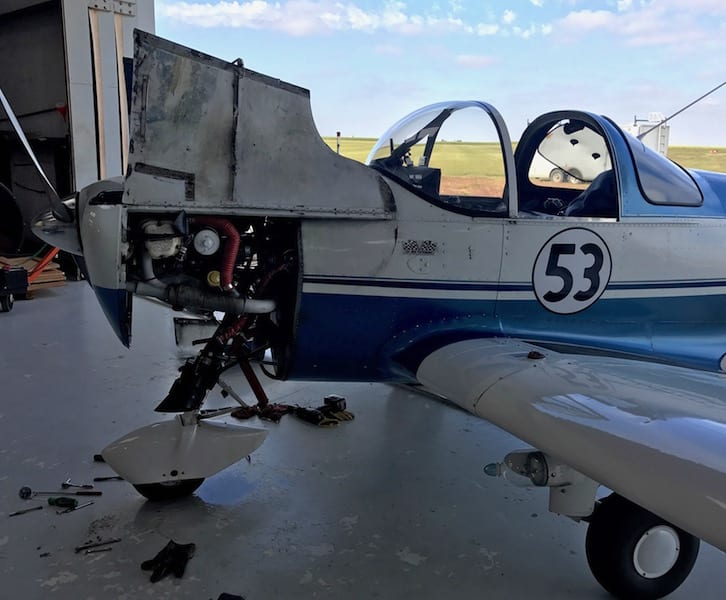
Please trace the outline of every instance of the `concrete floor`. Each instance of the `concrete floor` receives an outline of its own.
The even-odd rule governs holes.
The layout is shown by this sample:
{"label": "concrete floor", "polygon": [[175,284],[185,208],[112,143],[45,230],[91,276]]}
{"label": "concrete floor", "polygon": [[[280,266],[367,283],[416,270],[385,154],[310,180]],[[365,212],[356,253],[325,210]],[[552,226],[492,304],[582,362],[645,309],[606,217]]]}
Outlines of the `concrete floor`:
{"label": "concrete floor", "polygon": [[[523,445],[508,434],[461,411],[403,389],[381,385],[284,383],[263,380],[271,399],[316,407],[325,393],[343,393],[357,419],[332,430],[318,429],[288,416],[278,425],[253,421],[271,432],[250,463],[244,461],[207,480],[194,496],[172,504],[147,503],[125,482],[98,483],[104,494],[90,507],[62,516],[49,509],[9,518],[7,513],[42,502],[20,500],[16,492],[24,484],[39,490],[56,490],[67,477],[84,483],[111,471],[91,458],[110,441],[137,427],[163,418],[152,411],[174,378],[177,363],[169,314],[156,304],[135,301],[134,344],[129,352],[115,339],[86,283],[70,283],[65,287],[38,293],[34,300],[16,302],[13,312],[0,314],[0,523],[0,598],[136,599],[145,597],[215,599],[223,592],[242,595],[248,600],[319,598],[341,599],[608,598],[589,573],[584,554],[585,526],[547,513],[545,491],[517,488],[483,475],[482,466]],[[704,545],[692,576],[671,598],[723,599],[726,582],[723,553]],[[152,585],[139,563],[154,556],[170,539],[197,547],[182,579],[168,578]],[[109,553],[74,554],[74,546],[99,538],[121,537]],[[215,391],[210,406],[225,404]]]}

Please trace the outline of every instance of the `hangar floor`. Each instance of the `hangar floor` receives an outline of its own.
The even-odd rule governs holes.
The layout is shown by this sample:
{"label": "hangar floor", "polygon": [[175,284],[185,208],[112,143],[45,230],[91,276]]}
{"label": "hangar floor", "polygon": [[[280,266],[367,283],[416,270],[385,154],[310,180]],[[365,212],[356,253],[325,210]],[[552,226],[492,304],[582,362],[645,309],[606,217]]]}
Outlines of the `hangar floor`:
{"label": "hangar floor", "polygon": [[[173,503],[147,503],[126,482],[97,483],[103,494],[92,506],[63,516],[48,508],[8,519],[8,512],[43,503],[18,499],[18,488],[26,485],[38,490],[55,490],[69,477],[76,483],[113,473],[91,457],[110,441],[135,428],[161,418],[151,410],[169,389],[177,363],[170,320],[163,307],[137,300],[134,309],[134,344],[128,352],[115,338],[86,284],[70,283],[65,287],[39,293],[33,301],[16,302],[13,312],[0,314],[0,440],[0,571],[4,598],[138,599],[143,597],[213,599],[226,592],[252,600],[319,598],[341,599],[608,598],[589,573],[584,554],[585,526],[547,513],[545,491],[520,488],[484,476],[482,467],[522,444],[484,421],[409,390],[382,385],[263,382],[271,398],[292,404],[318,406],[324,393],[344,394],[357,419],[333,429],[319,429],[288,416],[280,424],[252,423],[271,430],[266,442],[252,457],[207,480],[192,498]],[[722,599],[726,578],[722,553],[704,544],[692,576],[672,598]],[[154,556],[170,540],[197,545],[183,578],[168,577],[153,585],[139,563]],[[74,546],[110,537],[122,538],[108,553],[74,553]],[[224,403],[215,390],[210,405]]]}

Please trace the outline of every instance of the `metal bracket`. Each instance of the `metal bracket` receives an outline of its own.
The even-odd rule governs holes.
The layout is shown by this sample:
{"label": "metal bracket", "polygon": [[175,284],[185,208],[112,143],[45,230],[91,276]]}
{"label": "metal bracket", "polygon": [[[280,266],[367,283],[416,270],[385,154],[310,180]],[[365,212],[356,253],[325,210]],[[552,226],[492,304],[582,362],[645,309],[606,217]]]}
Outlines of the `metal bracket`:
{"label": "metal bracket", "polygon": [[129,16],[133,17],[136,16],[136,0],[114,0],[114,12],[125,16]]}
{"label": "metal bracket", "polygon": [[590,516],[594,510],[596,493],[601,484],[589,478],[585,477],[581,481],[567,485],[554,487],[550,487],[549,508],[550,512],[570,517],[575,519],[579,519]]}
{"label": "metal bracket", "polygon": [[136,17],[136,0],[89,0],[88,5],[89,9],[93,9],[105,12],[111,12],[125,16]]}
{"label": "metal bracket", "polygon": [[233,388],[229,383],[228,383],[220,376],[217,381],[217,384],[225,394],[233,398],[239,405],[243,407],[248,408],[249,406],[242,398]]}
{"label": "metal bracket", "polygon": [[89,0],[88,5],[89,9],[93,9],[101,11],[109,12],[113,10],[113,4],[114,4],[113,0]]}

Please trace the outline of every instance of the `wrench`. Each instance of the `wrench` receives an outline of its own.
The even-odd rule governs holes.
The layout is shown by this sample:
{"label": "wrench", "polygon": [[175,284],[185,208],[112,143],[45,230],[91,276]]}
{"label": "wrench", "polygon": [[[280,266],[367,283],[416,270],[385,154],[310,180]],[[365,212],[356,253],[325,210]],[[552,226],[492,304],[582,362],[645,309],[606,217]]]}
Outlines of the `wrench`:
{"label": "wrench", "polygon": [[60,485],[64,489],[72,488],[85,489],[92,489],[95,487],[91,484],[79,484],[79,485],[71,483],[71,479],[69,478]]}
{"label": "wrench", "polygon": [[[57,496],[60,492],[33,491],[29,486],[22,486],[19,491],[18,494],[21,499],[28,499],[37,495],[44,495]],[[84,491],[70,492],[66,492],[65,495],[90,496],[98,496],[102,495],[102,491],[82,490]]]}

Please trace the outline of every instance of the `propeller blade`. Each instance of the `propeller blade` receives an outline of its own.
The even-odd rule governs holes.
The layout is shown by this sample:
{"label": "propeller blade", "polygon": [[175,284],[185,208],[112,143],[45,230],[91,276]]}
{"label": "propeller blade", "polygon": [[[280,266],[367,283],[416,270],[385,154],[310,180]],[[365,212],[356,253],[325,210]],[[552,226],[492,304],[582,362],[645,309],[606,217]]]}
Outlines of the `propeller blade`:
{"label": "propeller blade", "polygon": [[83,253],[79,237],[78,228],[73,216],[75,212],[75,197],[64,201],[62,204],[71,216],[71,222],[64,222],[56,218],[54,211],[47,211],[38,216],[32,227],[33,234],[48,244],[75,255],[82,256]]}
{"label": "propeller blade", "polygon": [[50,199],[51,208],[57,219],[70,223],[73,219],[73,215],[64,204],[53,186],[44,172],[31,147],[21,127],[19,122],[1,88],[0,89],[0,103],[5,111],[12,126],[32,161],[49,195]]}

